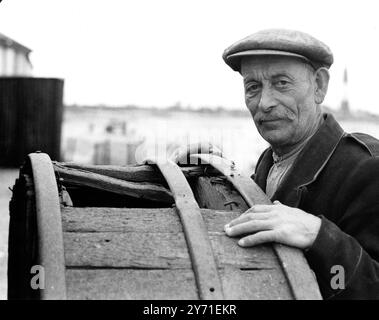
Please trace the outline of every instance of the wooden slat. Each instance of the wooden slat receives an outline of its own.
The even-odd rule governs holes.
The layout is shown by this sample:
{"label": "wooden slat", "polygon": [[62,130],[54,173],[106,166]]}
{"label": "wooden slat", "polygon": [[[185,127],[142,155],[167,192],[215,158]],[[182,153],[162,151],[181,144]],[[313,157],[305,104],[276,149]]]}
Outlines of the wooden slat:
{"label": "wooden slat", "polygon": [[267,245],[258,246],[246,249],[239,247],[236,240],[228,237],[222,234],[210,234],[210,238],[216,259],[217,259],[219,268],[223,268],[229,266],[233,266],[237,268],[254,269],[276,269],[280,273],[282,272],[280,266],[275,258],[274,253],[271,247]]}
{"label": "wooden slat", "polygon": [[63,229],[67,232],[147,232],[157,233],[161,232],[170,233],[177,233],[182,232],[182,228],[179,217],[176,214],[175,209],[171,208],[119,208],[91,207],[61,207]]}
{"label": "wooden slat", "polygon": [[135,232],[123,233],[113,233],[109,232],[103,233],[66,233],[64,235],[65,254],[66,266],[73,267],[106,267],[145,268],[156,269],[163,268],[167,269],[172,268],[190,268],[191,265],[183,234],[161,233],[139,233]]}
{"label": "wooden slat", "polygon": [[280,270],[274,269],[239,270],[239,268],[231,267],[227,267],[219,271],[221,276],[226,299],[235,300],[292,300],[292,294],[287,284],[287,281],[284,274]]}
{"label": "wooden slat", "polygon": [[[95,267],[114,268],[136,268],[159,269],[176,269],[191,268],[191,263],[183,233],[176,234],[172,233],[151,233],[129,232],[124,233],[102,232],[81,233],[71,232],[64,232],[64,241],[66,266],[71,267],[91,268]],[[237,241],[226,236],[220,233],[211,233],[210,238],[219,267],[221,268],[227,265],[234,265],[240,268],[268,268],[281,270],[270,247],[266,246],[260,246],[255,248],[243,249],[237,245]]]}
{"label": "wooden slat", "polygon": [[184,233],[195,277],[200,300],[215,300],[224,299],[221,282],[218,272],[217,265],[204,221],[199,207],[196,201],[192,191],[185,177],[177,164],[170,160],[165,159],[155,162],[165,179],[172,193],[175,200],[175,207],[182,223]]}
{"label": "wooden slat", "polygon": [[[177,300],[186,299],[197,299],[196,287],[194,276],[192,269],[150,270],[108,269],[70,269],[66,271],[68,299],[141,299],[145,300],[166,299],[173,299]],[[286,280],[283,274],[274,269],[241,270],[234,267],[227,267],[219,271],[222,279],[222,284],[226,299],[237,300],[268,300],[291,299],[291,292],[287,285]]]}
{"label": "wooden slat", "polygon": [[113,269],[87,270],[69,269],[66,271],[68,298],[73,300],[78,299],[139,299],[143,300],[166,299],[186,299],[193,300],[197,299],[196,286],[193,271],[189,269],[163,270],[117,270]]}
{"label": "wooden slat", "polygon": [[54,169],[64,181],[64,182],[69,184],[85,186],[97,189],[134,197],[142,199],[147,199],[160,202],[173,203],[171,192],[162,186],[155,184],[143,182],[138,183],[126,181],[83,170],[68,168],[55,164]]}
{"label": "wooden slat", "polygon": [[[54,166],[57,168],[69,168],[83,170],[131,182],[142,182],[161,183],[165,183],[165,180],[160,172],[155,165],[144,165],[126,166],[104,165],[93,165],[72,163],[54,162]],[[217,174],[217,171],[208,166],[190,166],[188,167],[181,167],[181,170],[186,178],[190,178],[197,177],[204,174],[204,171],[207,167],[207,174]]]}
{"label": "wooden slat", "polygon": [[[177,215],[174,208],[127,208],[83,207],[61,207],[63,230],[67,232],[146,232],[158,233],[160,232],[173,233],[184,232],[180,220]],[[209,232],[223,232],[224,225],[239,216],[239,212],[205,209],[200,209]]]}

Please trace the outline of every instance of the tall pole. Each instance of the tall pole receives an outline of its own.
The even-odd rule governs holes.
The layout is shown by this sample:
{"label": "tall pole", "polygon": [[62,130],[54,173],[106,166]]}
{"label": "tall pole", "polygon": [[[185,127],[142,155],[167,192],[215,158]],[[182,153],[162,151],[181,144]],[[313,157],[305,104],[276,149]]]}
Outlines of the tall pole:
{"label": "tall pole", "polygon": [[350,108],[348,96],[348,76],[347,67],[345,67],[343,77],[343,95],[340,109],[343,114],[350,114]]}

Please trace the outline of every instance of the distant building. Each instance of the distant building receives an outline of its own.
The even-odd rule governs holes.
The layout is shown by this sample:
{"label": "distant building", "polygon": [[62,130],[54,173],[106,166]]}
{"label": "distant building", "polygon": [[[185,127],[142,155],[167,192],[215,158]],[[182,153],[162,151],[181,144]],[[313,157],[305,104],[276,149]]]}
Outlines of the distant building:
{"label": "distant building", "polygon": [[32,65],[30,61],[29,56],[31,49],[30,49],[6,36],[0,33],[0,76],[32,76]]}
{"label": "distant building", "polygon": [[348,96],[348,77],[347,68],[344,69],[343,82],[343,96],[341,104],[340,109],[343,114],[350,114],[350,106]]}

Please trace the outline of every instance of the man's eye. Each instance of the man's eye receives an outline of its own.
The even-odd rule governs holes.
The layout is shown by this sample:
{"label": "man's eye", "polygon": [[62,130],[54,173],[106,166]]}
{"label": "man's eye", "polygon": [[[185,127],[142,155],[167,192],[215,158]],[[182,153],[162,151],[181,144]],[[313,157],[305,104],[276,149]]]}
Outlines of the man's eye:
{"label": "man's eye", "polygon": [[275,85],[280,88],[284,88],[284,87],[288,86],[289,82],[289,81],[284,80],[280,80],[276,82]]}
{"label": "man's eye", "polygon": [[249,86],[248,84],[246,91],[249,92],[253,93],[259,91],[260,87],[260,85],[258,84],[250,84]]}

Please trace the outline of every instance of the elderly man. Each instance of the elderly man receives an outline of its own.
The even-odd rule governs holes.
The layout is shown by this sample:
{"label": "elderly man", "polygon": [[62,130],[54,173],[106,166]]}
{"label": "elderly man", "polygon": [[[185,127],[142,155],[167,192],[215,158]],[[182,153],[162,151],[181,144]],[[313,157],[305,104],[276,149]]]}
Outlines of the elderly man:
{"label": "elderly man", "polygon": [[[228,236],[240,236],[239,246],[247,247],[268,242],[277,242],[303,249],[308,262],[316,275],[324,299],[370,299],[379,298],[379,157],[379,141],[366,134],[350,134],[343,131],[332,115],[322,113],[320,106],[327,92],[329,77],[329,68],[333,62],[332,52],[324,43],[305,33],[288,30],[263,30],[235,43],[224,51],[223,59],[233,69],[242,75],[245,92],[245,101],[259,133],[271,145],[259,158],[253,178],[274,202],[274,205],[256,205],[224,227]],[[332,280],[338,270],[343,274],[343,285],[334,286]]]}

